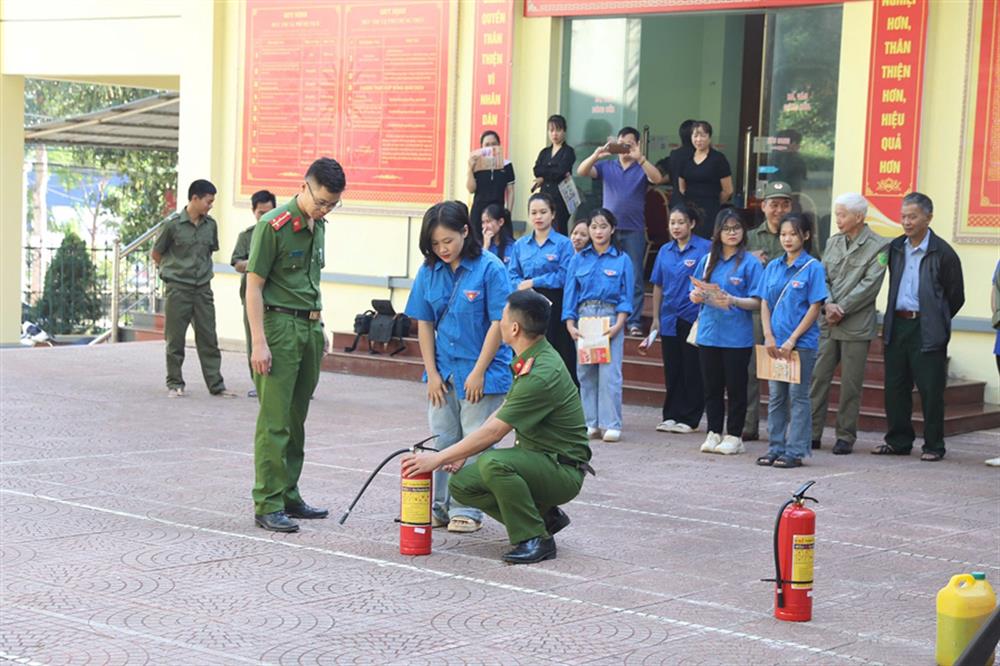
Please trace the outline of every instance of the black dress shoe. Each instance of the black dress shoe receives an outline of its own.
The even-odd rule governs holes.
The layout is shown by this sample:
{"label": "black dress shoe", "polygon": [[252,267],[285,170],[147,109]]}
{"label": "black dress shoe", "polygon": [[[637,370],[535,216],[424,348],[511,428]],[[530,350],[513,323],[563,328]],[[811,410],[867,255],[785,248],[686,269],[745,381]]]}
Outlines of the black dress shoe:
{"label": "black dress shoe", "polygon": [[281,532],[297,532],[299,529],[299,525],[290,519],[284,511],[277,511],[266,514],[260,515],[255,515],[255,523],[260,527],[270,531]]}
{"label": "black dress shoe", "polygon": [[503,557],[504,561],[511,564],[528,564],[535,563],[550,559],[556,558],[556,545],[554,539],[550,537],[546,539],[541,537],[536,537],[517,544],[515,548],[508,552]]}
{"label": "black dress shoe", "polygon": [[811,445],[812,450],[817,450],[821,449],[821,440],[812,440]]}
{"label": "black dress shoe", "polygon": [[551,537],[569,525],[571,521],[568,515],[557,506],[549,509],[543,517],[545,527]]}
{"label": "black dress shoe", "polygon": [[285,512],[289,517],[299,519],[320,519],[327,518],[329,514],[329,510],[314,508],[304,502],[296,505],[286,505]]}
{"label": "black dress shoe", "polygon": [[741,434],[741,438],[743,442],[755,441],[759,441],[759,433],[755,431],[753,432],[745,432]]}
{"label": "black dress shoe", "polygon": [[853,449],[853,444],[841,439],[838,439],[835,444],[831,452],[836,455],[842,455],[851,454]]}

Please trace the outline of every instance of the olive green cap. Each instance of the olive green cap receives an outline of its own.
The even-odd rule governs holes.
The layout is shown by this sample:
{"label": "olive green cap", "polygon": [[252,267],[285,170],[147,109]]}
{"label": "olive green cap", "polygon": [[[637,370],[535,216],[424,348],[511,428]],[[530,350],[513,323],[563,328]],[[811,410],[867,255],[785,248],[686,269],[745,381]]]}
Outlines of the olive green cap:
{"label": "olive green cap", "polygon": [[766,186],[763,198],[763,200],[774,198],[791,198],[792,193],[792,189],[786,182],[780,181],[769,181]]}

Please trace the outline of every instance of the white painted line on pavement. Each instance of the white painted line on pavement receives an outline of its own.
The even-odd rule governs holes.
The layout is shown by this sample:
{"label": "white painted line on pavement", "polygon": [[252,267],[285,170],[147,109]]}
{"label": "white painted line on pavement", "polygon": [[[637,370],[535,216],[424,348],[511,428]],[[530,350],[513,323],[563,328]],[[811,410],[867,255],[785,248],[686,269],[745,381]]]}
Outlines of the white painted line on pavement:
{"label": "white painted line on pavement", "polygon": [[173,453],[178,452],[190,452],[194,450],[190,448],[171,448],[167,449],[160,449],[140,450],[78,456],[51,458],[43,458],[0,461],[0,465],[10,465],[53,462],[57,462],[81,460],[106,457],[119,457],[140,454]]}
{"label": "white painted line on pavement", "polygon": [[[852,662],[869,664],[878,663],[858,656],[845,654],[808,645],[671,618],[646,612],[568,597],[556,593],[469,576],[372,557],[253,535],[186,524],[154,517],[98,507],[74,501],[0,488],[0,493],[22,496],[126,518],[157,523],[172,527],[313,552],[374,565],[380,567],[394,568],[437,577],[461,581],[547,599],[567,604],[588,606],[612,613],[637,617],[664,624],[724,636],[748,640],[779,649],[795,649]],[[146,636],[130,630],[108,626],[109,629]],[[59,614],[27,608],[36,611],[60,618]],[[195,648],[179,642],[178,647]],[[167,639],[159,639],[165,642],[172,642]]]}
{"label": "white painted line on pavement", "polygon": [[0,652],[0,660],[9,661],[27,666],[49,666],[42,662],[35,661],[28,657],[23,657],[14,655],[1,651]]}

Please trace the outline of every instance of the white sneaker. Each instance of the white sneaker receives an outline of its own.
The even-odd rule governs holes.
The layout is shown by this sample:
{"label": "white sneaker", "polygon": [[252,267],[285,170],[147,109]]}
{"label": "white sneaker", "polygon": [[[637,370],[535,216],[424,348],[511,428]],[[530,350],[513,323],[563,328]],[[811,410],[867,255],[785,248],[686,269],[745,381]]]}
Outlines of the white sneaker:
{"label": "white sneaker", "polygon": [[741,454],[745,452],[745,446],[740,438],[730,435],[726,435],[722,440],[722,442],[716,447],[714,452],[725,455],[730,455]]}
{"label": "white sneaker", "polygon": [[601,439],[602,433],[600,429],[596,427],[587,427],[587,435],[588,439]]}
{"label": "white sneaker", "polygon": [[986,459],[985,464],[989,466],[1000,467],[1000,457],[996,457],[998,458]]}
{"label": "white sneaker", "polygon": [[700,447],[700,451],[706,453],[715,453],[717,448],[721,443],[722,439],[719,435],[713,432],[709,431],[705,441]]}
{"label": "white sneaker", "polygon": [[690,434],[697,431],[696,429],[684,423],[675,423],[670,432],[681,434]]}
{"label": "white sneaker", "polygon": [[673,428],[678,424],[673,419],[669,419],[663,421],[657,426],[655,430],[659,432],[674,432]]}
{"label": "white sneaker", "polygon": [[621,437],[621,430],[609,429],[604,432],[603,438],[602,438],[604,442],[618,442]]}

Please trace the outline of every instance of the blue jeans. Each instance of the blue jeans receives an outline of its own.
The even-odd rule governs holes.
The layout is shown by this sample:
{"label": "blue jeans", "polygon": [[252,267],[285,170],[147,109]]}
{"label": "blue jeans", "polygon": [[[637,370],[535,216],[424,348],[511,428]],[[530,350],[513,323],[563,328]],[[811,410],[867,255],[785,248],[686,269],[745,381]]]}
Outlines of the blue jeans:
{"label": "blue jeans", "polygon": [[644,271],[644,262],[647,245],[645,230],[621,230],[616,232],[622,249],[629,257],[632,263],[634,279],[632,306],[632,311],[627,320],[627,327],[640,326],[645,288]]}
{"label": "blue jeans", "polygon": [[[480,427],[500,406],[505,398],[504,394],[486,394],[479,402],[474,404],[466,400],[458,400],[455,386],[449,386],[443,407],[429,405],[428,412],[430,430],[439,437],[430,444],[439,450],[443,450],[458,442],[466,436]],[[448,486],[449,473],[439,470],[434,472],[433,487],[433,512],[442,522],[459,515],[482,522],[483,514],[480,510],[463,506],[451,500]],[[466,465],[475,464],[477,456],[472,456],[466,460]]]}
{"label": "blue jeans", "polygon": [[[622,372],[623,350],[625,332],[621,331],[610,340],[611,356],[610,362],[605,364],[578,364],[577,369],[582,403],[587,426],[604,430],[611,429],[622,430],[622,397],[623,381]],[[608,316],[612,325],[617,321],[617,314],[613,305],[594,305],[586,304],[579,307],[579,317]]]}
{"label": "blue jeans", "polygon": [[790,384],[785,382],[769,381],[768,413],[769,455],[785,456],[791,458],[801,459],[811,455],[811,433],[812,429],[810,391],[811,378],[817,355],[817,350],[796,349],[799,355],[801,366],[800,384]]}

